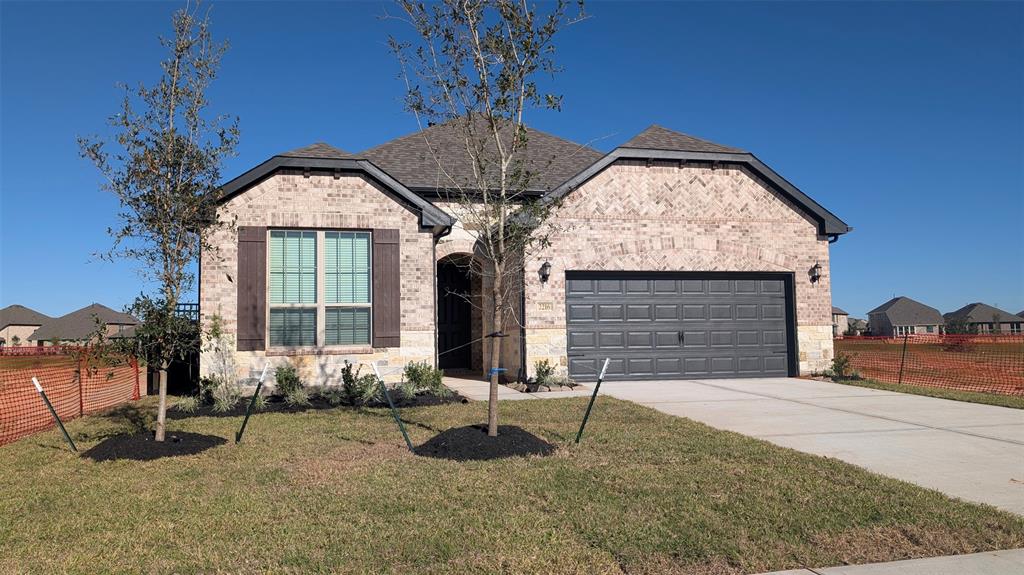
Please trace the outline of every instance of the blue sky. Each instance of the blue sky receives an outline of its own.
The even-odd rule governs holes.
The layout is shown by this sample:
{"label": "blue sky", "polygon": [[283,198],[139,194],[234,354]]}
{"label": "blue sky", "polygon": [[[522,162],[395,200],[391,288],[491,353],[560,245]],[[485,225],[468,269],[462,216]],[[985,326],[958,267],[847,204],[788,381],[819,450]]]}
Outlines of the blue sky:
{"label": "blue sky", "polygon": [[[565,99],[563,112],[533,114],[532,126],[608,151],[652,123],[750,151],[857,229],[832,246],[833,302],[858,316],[896,294],[908,295],[946,311],[980,300],[1016,312],[1024,306],[1024,3],[629,3],[591,2],[590,19],[567,30],[561,38],[559,59],[566,70],[552,82]],[[117,109],[117,82],[154,81],[162,55],[155,36],[166,33],[174,3],[22,3],[0,2],[0,306],[19,303],[56,316],[95,301],[120,309],[143,288],[132,262],[101,263],[91,255],[111,245],[105,229],[115,221],[116,201],[99,189],[99,173],[78,155],[75,136],[103,132],[105,118]],[[212,97],[216,110],[241,117],[240,155],[227,163],[224,175],[232,177],[276,153],[321,140],[354,152],[414,130],[416,122],[401,109],[397,68],[384,40],[400,24],[378,19],[389,3],[272,3],[215,2],[213,6],[214,35],[232,42]]]}

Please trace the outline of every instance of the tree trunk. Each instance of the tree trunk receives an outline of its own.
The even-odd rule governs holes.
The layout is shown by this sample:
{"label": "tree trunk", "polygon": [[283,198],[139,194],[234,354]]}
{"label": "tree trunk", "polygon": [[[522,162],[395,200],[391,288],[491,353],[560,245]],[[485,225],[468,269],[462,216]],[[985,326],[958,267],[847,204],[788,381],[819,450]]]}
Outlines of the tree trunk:
{"label": "tree trunk", "polygon": [[493,308],[492,325],[494,335],[491,339],[490,375],[488,407],[488,435],[495,438],[498,434],[498,396],[499,374],[497,370],[501,365],[501,354],[502,338],[497,336],[503,331],[503,316],[501,308],[501,277],[496,274],[492,291]]}
{"label": "tree trunk", "polygon": [[166,404],[167,394],[167,374],[168,362],[163,362],[159,371],[159,394],[158,411],[155,437],[155,441],[160,442],[164,441],[165,437]]}

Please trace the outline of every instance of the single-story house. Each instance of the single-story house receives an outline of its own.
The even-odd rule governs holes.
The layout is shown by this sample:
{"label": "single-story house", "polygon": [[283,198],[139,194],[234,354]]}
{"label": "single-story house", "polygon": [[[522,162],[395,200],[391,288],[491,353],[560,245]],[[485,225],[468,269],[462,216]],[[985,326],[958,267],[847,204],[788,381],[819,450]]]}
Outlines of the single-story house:
{"label": "single-story house", "polygon": [[867,320],[850,317],[847,321],[847,330],[846,334],[854,336],[860,336],[868,332],[869,326]]}
{"label": "single-story house", "polygon": [[869,323],[872,335],[879,336],[897,336],[921,334],[939,334],[944,324],[942,316],[938,310],[903,295],[892,299],[869,312]]}
{"label": "single-story house", "polygon": [[955,311],[944,314],[945,320],[965,320],[968,325],[982,333],[1021,334],[1024,323],[1024,318],[983,303],[976,302],[967,305]]}
{"label": "single-story house", "polygon": [[849,313],[838,307],[832,305],[832,329],[833,337],[838,337],[845,334],[848,326],[848,321]]}
{"label": "single-story house", "polygon": [[47,321],[30,335],[29,340],[40,346],[56,342],[67,343],[76,343],[88,341],[96,334],[97,322],[105,324],[105,336],[109,338],[124,337],[132,334],[139,321],[129,314],[117,311],[96,302],[80,309],[59,317]]}
{"label": "single-story house", "polygon": [[[607,153],[530,128],[525,163],[533,176],[527,195],[555,202],[544,231],[549,243],[521,263],[515,323],[503,329],[501,361],[506,379],[533,373],[535,361],[545,360],[577,380],[594,380],[604,358],[611,358],[608,378],[622,380],[796,375],[825,369],[833,356],[829,256],[829,245],[852,228],[748,152],[654,126]],[[412,360],[483,374],[489,363],[491,324],[486,308],[489,278],[466,274],[466,265],[478,257],[473,230],[459,222],[460,204],[451,196],[452,182],[470,182],[472,169],[456,123],[449,121],[354,154],[320,143],[276,155],[223,185],[219,216],[236,227],[214,230],[209,237],[214,249],[201,256],[200,307],[205,322],[216,314],[232,340],[240,377],[253,377],[268,363],[294,362],[309,382],[335,382],[343,361],[374,362],[392,375]],[[202,355],[201,370],[212,370],[214,357]]]}
{"label": "single-story house", "polygon": [[46,322],[53,318],[24,306],[14,304],[0,310],[0,346],[16,346],[29,345],[29,338],[33,332]]}

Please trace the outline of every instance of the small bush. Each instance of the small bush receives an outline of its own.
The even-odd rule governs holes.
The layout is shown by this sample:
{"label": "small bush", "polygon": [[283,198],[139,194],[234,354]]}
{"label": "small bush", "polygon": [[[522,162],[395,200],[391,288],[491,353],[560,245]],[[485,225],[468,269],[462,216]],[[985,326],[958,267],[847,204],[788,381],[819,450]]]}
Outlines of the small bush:
{"label": "small bush", "polygon": [[839,351],[833,358],[830,370],[832,377],[839,379],[846,379],[850,377],[852,370],[852,364],[851,366],[852,357]]}
{"label": "small bush", "polygon": [[194,413],[199,410],[200,402],[199,396],[186,396],[179,399],[175,406],[176,409],[185,413]]}
{"label": "small bush", "polygon": [[212,410],[217,413],[225,413],[231,411],[237,404],[240,397],[238,394],[221,393],[215,395],[212,407]]}
{"label": "small bush", "polygon": [[262,395],[257,395],[253,404],[253,409],[256,411],[260,411],[265,410],[268,404],[267,398]]}
{"label": "small bush", "polygon": [[569,387],[575,387],[577,384],[567,376],[563,375],[552,375],[548,377],[546,385],[550,387],[556,387],[560,386]]}
{"label": "small bush", "polygon": [[342,393],[345,404],[354,406],[358,406],[373,402],[379,394],[379,385],[376,376],[372,374],[359,375],[361,370],[346,360],[342,371]]}
{"label": "small bush", "polygon": [[547,359],[535,362],[534,366],[535,368],[535,382],[539,385],[549,385],[548,381],[555,374],[555,369]]}
{"label": "small bush", "polygon": [[217,375],[210,375],[212,376],[201,377],[199,385],[200,389],[197,401],[201,404],[212,405],[214,412],[223,413],[232,410],[241,398],[241,394],[240,387],[236,384],[227,382]]}
{"label": "small bush", "polygon": [[287,397],[293,390],[303,388],[304,385],[294,365],[286,364],[275,369],[275,380],[276,390],[278,394]]}
{"label": "small bush", "polygon": [[336,386],[332,386],[330,387],[325,387],[320,390],[318,395],[331,406],[334,407],[340,406],[345,404],[347,399],[343,389]]}
{"label": "small bush", "polygon": [[284,401],[286,405],[293,407],[298,407],[310,405],[309,393],[305,388],[300,386],[301,387],[295,387],[289,390],[284,396]]}
{"label": "small bush", "polygon": [[412,397],[419,393],[429,393],[438,397],[446,397],[452,393],[443,383],[443,371],[434,367],[425,361],[408,363],[404,370],[403,382],[399,387],[405,397]]}

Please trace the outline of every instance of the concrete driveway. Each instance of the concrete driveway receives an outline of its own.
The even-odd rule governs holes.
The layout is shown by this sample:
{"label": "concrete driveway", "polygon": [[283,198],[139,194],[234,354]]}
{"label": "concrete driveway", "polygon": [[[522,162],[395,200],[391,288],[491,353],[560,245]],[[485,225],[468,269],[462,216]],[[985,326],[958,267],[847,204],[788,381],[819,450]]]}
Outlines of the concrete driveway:
{"label": "concrete driveway", "polygon": [[866,469],[937,490],[962,499],[988,504],[1024,515],[1024,411],[822,382],[785,378],[758,379],[626,382],[603,383],[601,393],[639,403],[666,413],[696,420],[717,428],[734,431],[808,453],[838,458]]}

